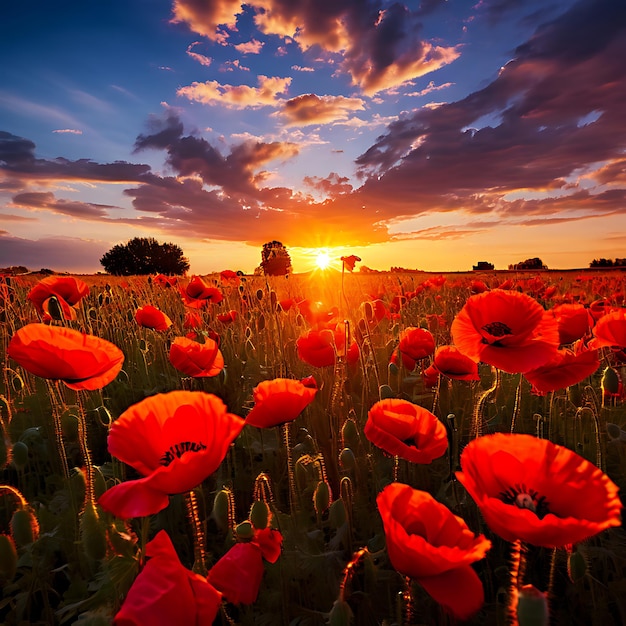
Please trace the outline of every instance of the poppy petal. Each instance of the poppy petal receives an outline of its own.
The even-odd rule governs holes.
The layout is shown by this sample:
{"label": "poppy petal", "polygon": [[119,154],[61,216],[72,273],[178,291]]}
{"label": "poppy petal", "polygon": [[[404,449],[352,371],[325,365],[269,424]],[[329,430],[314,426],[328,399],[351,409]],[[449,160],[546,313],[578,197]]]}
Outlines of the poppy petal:
{"label": "poppy petal", "polygon": [[139,479],[118,484],[110,488],[99,497],[98,503],[102,508],[112,513],[117,517],[124,519],[139,517],[143,517],[157,513],[167,507],[169,503],[168,495],[152,488],[147,483],[145,479]]}
{"label": "poppy petal", "polygon": [[482,582],[470,565],[449,570],[437,576],[420,578],[419,582],[433,599],[446,608],[456,619],[467,620],[479,611],[484,602],[484,591]]}

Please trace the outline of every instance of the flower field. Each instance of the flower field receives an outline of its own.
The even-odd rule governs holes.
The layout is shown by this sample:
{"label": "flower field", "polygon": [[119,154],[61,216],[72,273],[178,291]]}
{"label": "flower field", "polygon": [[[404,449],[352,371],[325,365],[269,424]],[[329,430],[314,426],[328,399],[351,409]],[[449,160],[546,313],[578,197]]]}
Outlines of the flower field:
{"label": "flower field", "polygon": [[356,274],[331,271],[285,277],[247,277],[228,271],[206,277],[0,276],[0,584],[0,624],[163,625],[504,625],[617,625],[626,624],[626,535],[621,520],[626,481],[626,314],[626,276],[622,271],[456,274]]}

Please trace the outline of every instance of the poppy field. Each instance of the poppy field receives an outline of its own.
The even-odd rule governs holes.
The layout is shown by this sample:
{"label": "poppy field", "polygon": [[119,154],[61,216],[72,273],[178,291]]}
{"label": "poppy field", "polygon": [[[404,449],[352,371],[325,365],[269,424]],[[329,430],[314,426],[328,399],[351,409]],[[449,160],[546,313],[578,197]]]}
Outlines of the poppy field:
{"label": "poppy field", "polygon": [[0,584],[0,624],[321,626],[376,625],[618,625],[626,623],[626,536],[622,522],[626,477],[626,275],[620,271],[436,274],[354,273],[345,270],[284,277],[242,276],[230,270],[203,277],[0,276]]}

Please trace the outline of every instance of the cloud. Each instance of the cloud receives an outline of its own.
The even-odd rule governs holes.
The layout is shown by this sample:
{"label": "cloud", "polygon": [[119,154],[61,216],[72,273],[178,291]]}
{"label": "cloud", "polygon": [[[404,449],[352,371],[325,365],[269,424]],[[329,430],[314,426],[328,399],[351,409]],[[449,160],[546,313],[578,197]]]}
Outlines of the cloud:
{"label": "cloud", "polygon": [[193,47],[197,45],[201,44],[201,42],[197,41],[189,45],[186,51],[187,55],[195,60],[205,67],[209,67],[212,63],[212,59],[206,56],[199,53],[193,51]]}
{"label": "cloud", "polygon": [[317,47],[326,53],[342,55],[341,69],[351,76],[352,83],[368,95],[392,88],[436,70],[455,60],[460,54],[458,48],[441,46],[420,38],[421,18],[444,3],[437,0],[425,1],[416,12],[399,3],[388,4],[380,1],[342,0],[320,4],[306,0],[252,0],[245,4],[231,0],[218,0],[208,3],[197,0],[174,0],[174,21],[187,24],[192,31],[217,42],[220,37],[228,38],[227,31],[235,31],[238,17],[246,11],[251,12],[256,26],[263,35],[274,35],[296,42],[305,52]]}
{"label": "cloud", "polygon": [[14,196],[12,205],[16,207],[21,207],[29,209],[45,210],[55,214],[66,215],[83,219],[89,219],[104,218],[108,217],[108,209],[117,208],[110,205],[105,205],[83,202],[56,199],[52,192],[24,192]]}
{"label": "cloud", "polygon": [[250,41],[239,44],[233,46],[237,51],[243,54],[260,54],[261,51],[264,45],[263,43],[255,39],[250,40]]}
{"label": "cloud", "polygon": [[99,260],[110,247],[106,242],[68,237],[51,237],[32,240],[11,236],[0,230],[0,267],[6,267],[14,265],[22,265],[31,270],[37,270],[43,268],[76,273],[92,273],[94,267],[99,267]]}
{"label": "cloud", "polygon": [[58,134],[70,134],[81,135],[84,133],[80,130],[74,129],[56,129],[51,132]]}
{"label": "cloud", "polygon": [[315,124],[323,124],[347,120],[350,114],[354,111],[365,110],[365,102],[359,98],[350,98],[342,96],[318,96],[314,94],[305,94],[286,101],[283,107],[279,112],[280,116],[286,120],[287,125],[305,126]]}
{"label": "cloud", "polygon": [[[583,173],[589,181],[592,171],[602,165],[599,181],[607,183],[623,169],[623,154],[626,147],[626,127],[623,123],[626,90],[621,59],[626,57],[626,8],[608,0],[582,0],[557,20],[539,27],[528,41],[517,49],[514,57],[491,83],[457,102],[443,104],[433,109],[421,108],[389,125],[388,130],[357,161],[364,184],[354,195],[355,205],[376,205],[384,216],[396,216],[400,213],[418,214],[435,210],[464,210],[474,214],[493,210],[502,216],[512,213],[559,211],[582,200],[589,211],[600,204],[624,207],[620,192],[607,197],[600,189],[588,189],[585,194],[571,195]],[[544,195],[543,200],[507,202],[512,192],[527,196],[529,191]]]}
{"label": "cloud", "polygon": [[323,178],[312,176],[307,176],[303,179],[304,184],[326,195],[335,197],[341,194],[348,194],[353,190],[353,186],[350,183],[348,177],[342,177],[335,173],[331,173],[327,177]]}
{"label": "cloud", "polygon": [[218,104],[238,109],[257,108],[264,106],[276,106],[280,103],[279,94],[285,93],[291,82],[291,78],[268,77],[260,74],[258,78],[259,87],[255,88],[245,85],[234,86],[234,85],[221,84],[216,81],[194,82],[189,86],[182,87],[177,90],[177,95],[193,101],[209,105]]}

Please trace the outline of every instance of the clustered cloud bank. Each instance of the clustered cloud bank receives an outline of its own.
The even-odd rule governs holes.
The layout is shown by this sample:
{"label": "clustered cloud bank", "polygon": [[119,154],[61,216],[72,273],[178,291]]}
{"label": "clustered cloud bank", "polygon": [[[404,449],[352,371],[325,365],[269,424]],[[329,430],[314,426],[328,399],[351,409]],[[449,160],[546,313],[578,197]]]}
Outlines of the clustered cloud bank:
{"label": "clustered cloud bank", "polygon": [[[460,236],[507,222],[530,225],[574,220],[623,212],[626,190],[626,126],[623,122],[626,98],[623,60],[626,56],[626,5],[612,0],[581,0],[556,19],[542,23],[490,83],[459,101],[415,109],[392,122],[370,148],[356,159],[359,188],[333,171],[324,178],[308,176],[300,189],[270,185],[269,167],[296,159],[303,149],[299,142],[246,139],[225,149],[185,129],[178,114],[169,107],[163,116],[150,119],[147,131],[137,136],[134,147],[138,158],[145,149],[162,151],[168,174],[157,174],[148,164],[37,158],[33,141],[0,131],[0,189],[12,192],[12,208],[53,213],[91,221],[131,225],[182,236],[194,233],[216,240],[243,241],[256,245],[276,237],[296,246],[314,245],[322,230],[329,246],[333,243],[360,245],[391,240],[390,225],[430,212],[462,211],[470,216],[460,228],[431,229],[397,236],[429,239]],[[334,96],[311,93],[288,97],[291,78],[258,76],[258,87],[234,86],[210,81],[181,87],[177,95],[212,107],[217,103],[235,108],[273,107],[274,117],[286,127],[349,121],[354,112],[367,110],[368,98],[453,62],[461,53],[460,47],[446,47],[420,38],[420,19],[430,11],[443,10],[438,0],[423,2],[418,12],[396,3],[382,10],[379,3],[356,0],[259,0],[247,4],[261,33],[287,38],[305,50],[314,49],[327,56],[341,53],[338,70],[349,74],[357,96]],[[201,35],[225,46],[243,8],[239,1],[174,0],[173,19]],[[124,193],[132,201],[135,216],[123,216],[117,206],[67,200],[41,186],[59,182],[128,183]],[[508,2],[485,3],[494,21]],[[2,244],[22,245],[3,232]],[[245,53],[258,53],[260,46],[248,46]],[[531,200],[518,197],[529,190],[534,193]]]}

